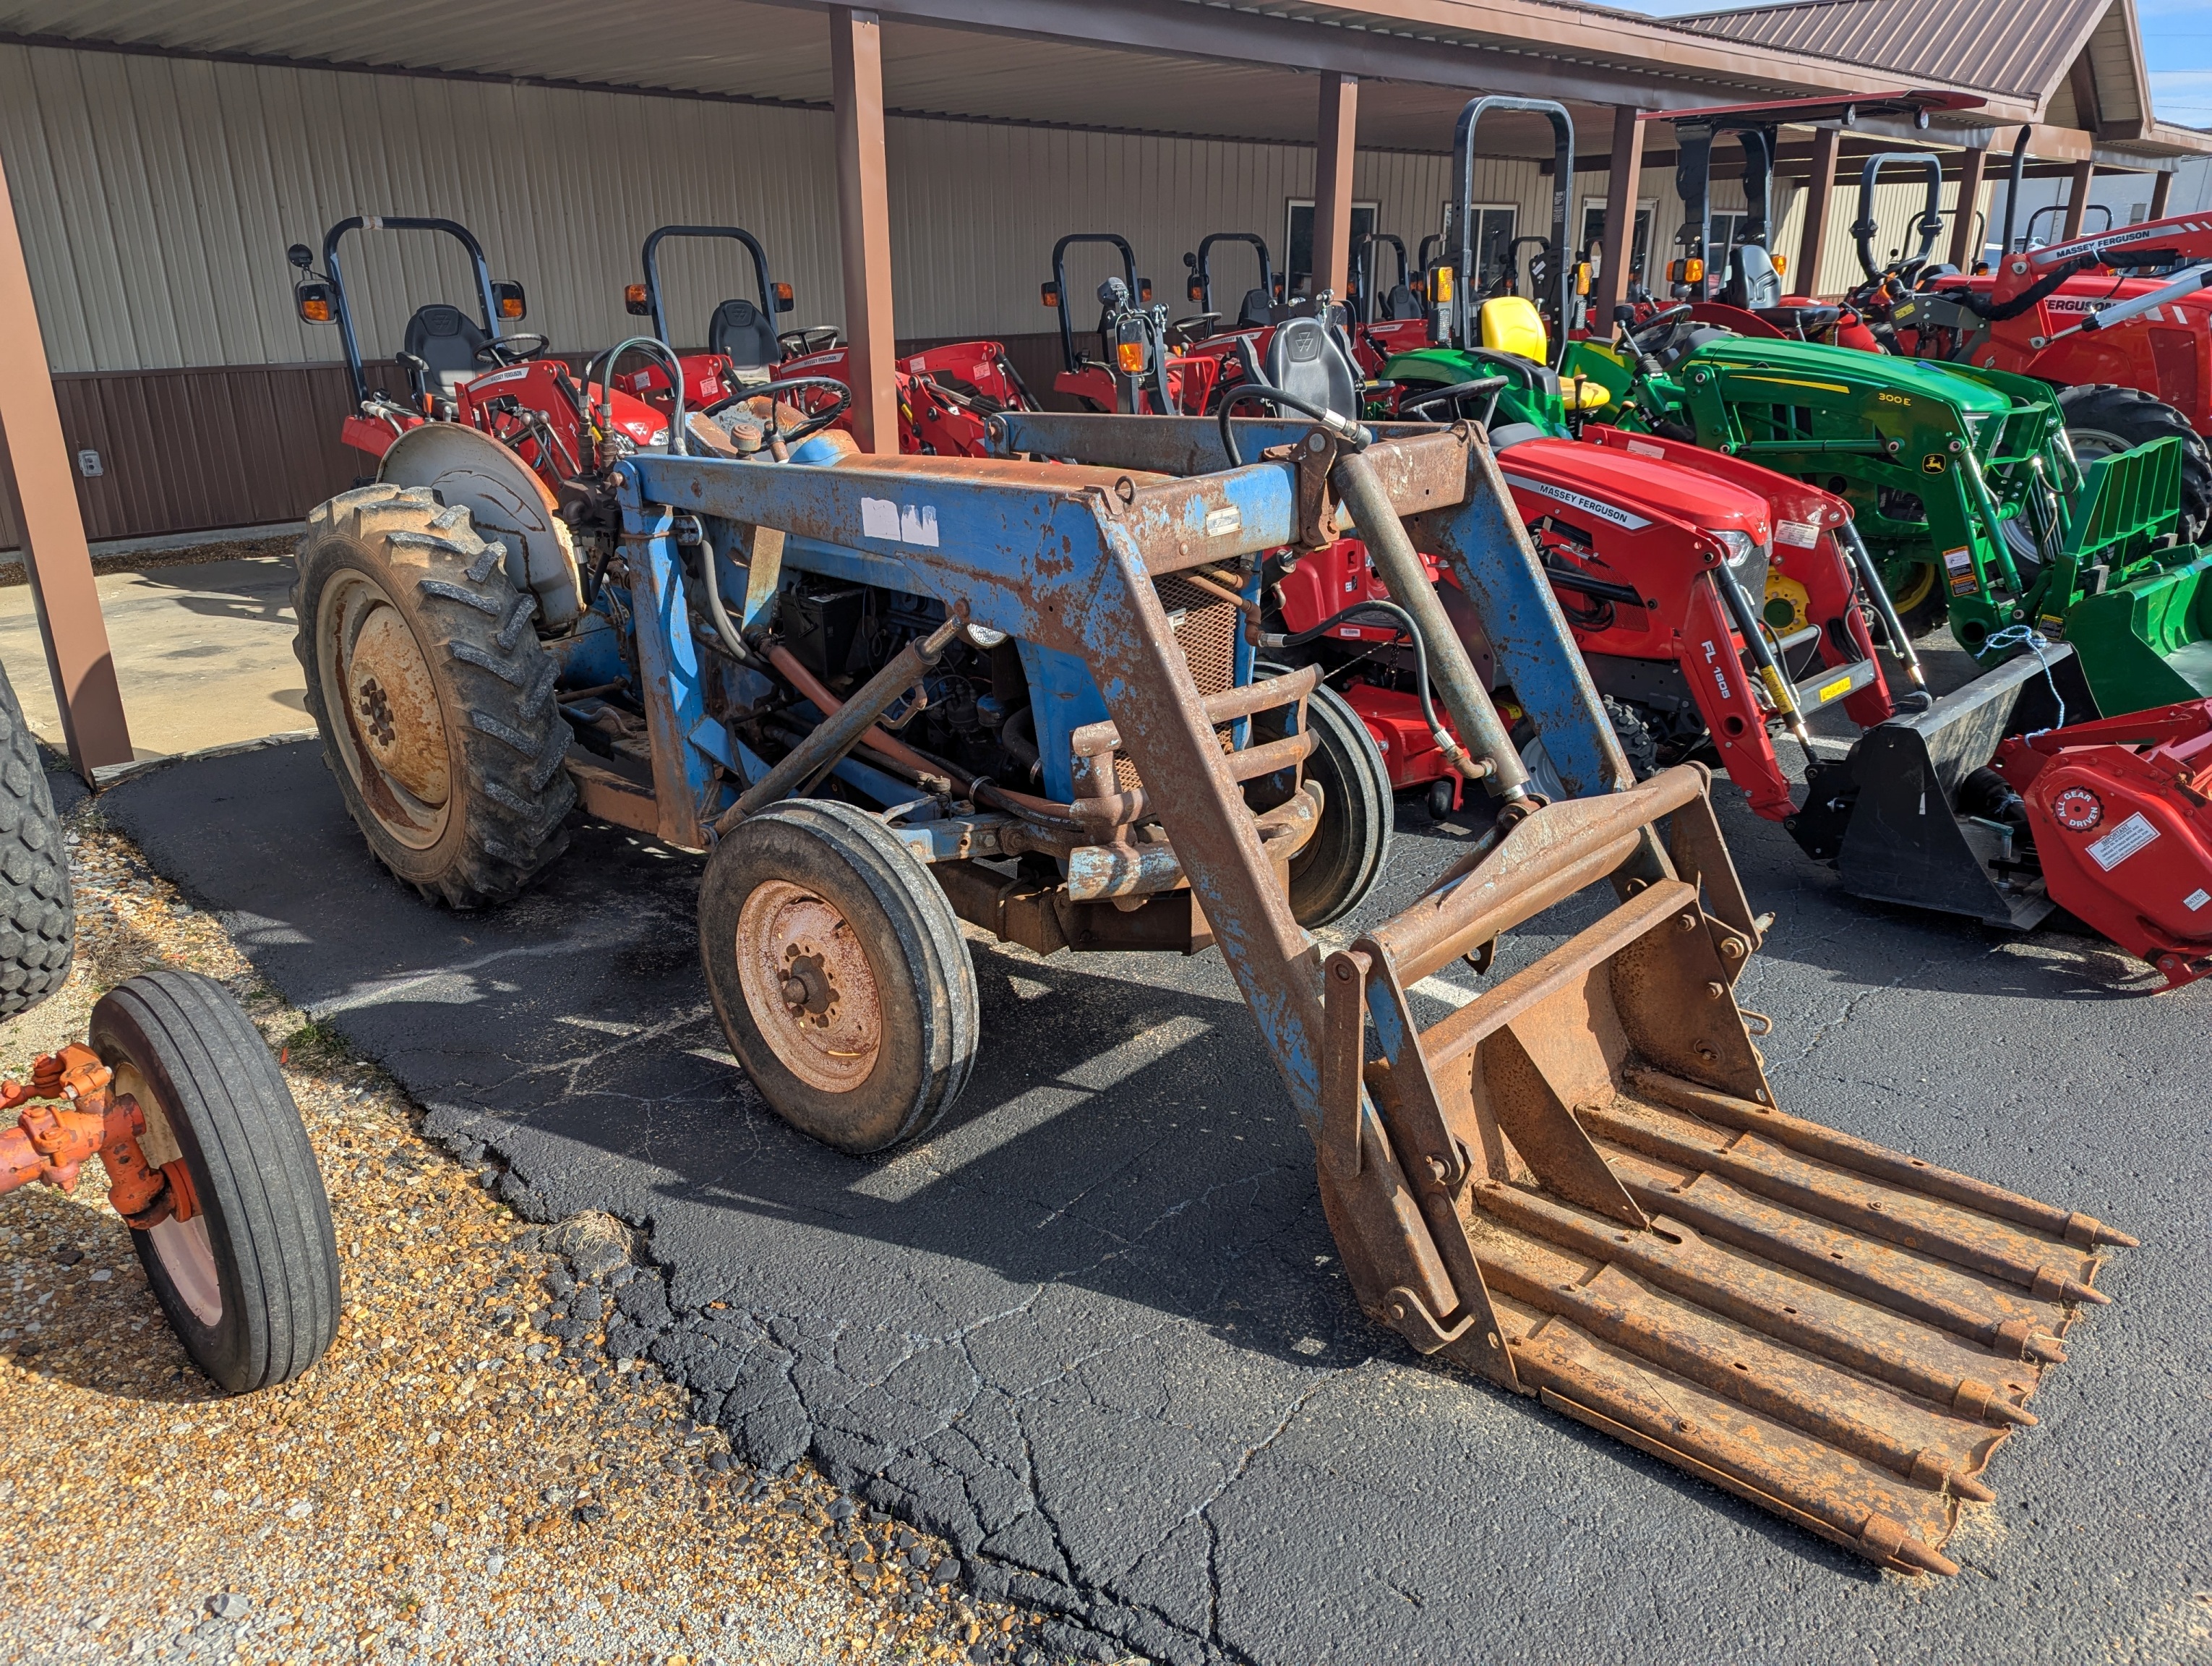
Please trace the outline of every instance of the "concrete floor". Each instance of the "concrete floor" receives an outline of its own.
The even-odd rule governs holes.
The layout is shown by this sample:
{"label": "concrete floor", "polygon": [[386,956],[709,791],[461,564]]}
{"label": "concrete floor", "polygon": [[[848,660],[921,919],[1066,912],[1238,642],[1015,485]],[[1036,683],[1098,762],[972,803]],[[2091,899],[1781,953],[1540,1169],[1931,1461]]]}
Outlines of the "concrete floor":
{"label": "concrete floor", "polygon": [[[313,727],[304,713],[303,678],[293,652],[292,563],[287,556],[264,556],[188,564],[164,563],[96,577],[137,758],[156,758]],[[30,589],[21,585],[0,588],[0,656],[33,732],[58,749],[64,740]]]}

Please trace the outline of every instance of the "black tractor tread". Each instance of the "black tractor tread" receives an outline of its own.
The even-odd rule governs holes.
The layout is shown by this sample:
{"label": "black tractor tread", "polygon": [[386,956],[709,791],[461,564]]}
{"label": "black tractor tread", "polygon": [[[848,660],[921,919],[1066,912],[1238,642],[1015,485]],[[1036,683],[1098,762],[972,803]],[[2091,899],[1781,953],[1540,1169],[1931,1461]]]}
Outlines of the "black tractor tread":
{"label": "black tractor tread", "polygon": [[459,697],[459,709],[447,712],[462,739],[466,848],[440,878],[415,886],[427,898],[464,910],[495,906],[517,896],[567,848],[567,818],[577,800],[564,767],[571,735],[554,698],[555,667],[529,628],[536,599],[517,592],[507,574],[502,544],[477,536],[466,507],[441,505],[428,489],[377,484],[340,494],[314,511],[299,549],[299,576],[295,587],[295,651],[307,673],[307,707],[322,735],[325,762],[341,782],[351,814],[375,844],[371,812],[356,802],[312,659],[315,623],[309,558],[320,541],[336,538],[382,552],[382,568],[392,583],[410,586],[419,599],[418,617],[438,634],[425,648],[444,667]]}
{"label": "black tractor tread", "polygon": [[1644,714],[1634,703],[1604,695],[1603,706],[1636,781],[1647,781],[1658,773],[1659,766],[1657,739]]}
{"label": "black tractor tread", "polygon": [[2185,442],[2182,471],[2182,505],[2179,532],[2181,543],[2199,544],[2212,532],[2212,447],[2192,428],[2184,413],[2146,390],[2119,384],[2083,384],[2059,390],[2057,398],[2067,427],[2103,430],[2139,444],[2163,437],[2180,437]]}
{"label": "black tractor tread", "polygon": [[11,1017],[44,1000],[67,980],[74,956],[74,908],[67,850],[37,745],[4,670],[0,670],[0,1018]]}
{"label": "black tractor tread", "polygon": [[196,974],[165,970],[134,976],[106,994],[94,1008],[88,1030],[93,1045],[110,1063],[127,1054],[173,1115],[171,1126],[192,1172],[223,1279],[224,1315],[216,1328],[204,1327],[175,1295],[148,1233],[132,1235],[153,1286],[197,1365],[230,1393],[249,1392],[290,1381],[309,1367],[336,1337],[341,1307],[339,1262],[327,1196],[303,1123],[269,1048],[233,996],[218,983]]}

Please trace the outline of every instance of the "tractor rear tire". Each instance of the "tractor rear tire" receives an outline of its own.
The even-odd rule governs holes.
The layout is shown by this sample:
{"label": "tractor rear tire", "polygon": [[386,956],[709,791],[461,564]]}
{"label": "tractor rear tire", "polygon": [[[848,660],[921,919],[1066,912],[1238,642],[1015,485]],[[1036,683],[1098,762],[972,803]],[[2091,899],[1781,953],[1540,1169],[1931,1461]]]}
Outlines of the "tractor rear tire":
{"label": "tractor rear tire", "polygon": [[0,671],[0,1018],[9,1018],[39,1003],[60,987],[69,976],[73,952],[74,916],[71,882],[63,833],[36,744],[4,671]]}
{"label": "tractor rear tire", "polygon": [[2181,513],[2178,530],[2181,544],[2200,544],[2212,528],[2212,449],[2179,410],[2141,389],[2113,384],[2095,384],[2062,388],[2057,396],[2070,441],[2081,461],[2163,438],[2178,437],[2184,439]]}
{"label": "tractor rear tire", "polygon": [[836,800],[793,799],[742,821],[715,848],[702,879],[699,909],[702,958],[711,999],[738,1061],[771,1108],[803,1134],[849,1154],[872,1154],[926,1132],[958,1097],[975,1061],[981,1011],[972,960],[951,906],[932,873],[873,816]]}
{"label": "tractor rear tire", "polygon": [[116,1091],[133,1096],[148,1123],[142,1144],[155,1165],[182,1162],[198,1208],[190,1220],[168,1219],[131,1236],[155,1293],[194,1365],[229,1394],[248,1393],[292,1380],[315,1363],[335,1337],[341,1306],[339,1261],[326,1193],[300,1115],[268,1047],[237,1002],[221,985],[195,974],[166,970],[131,978],[103,996],[90,1015],[88,1043],[116,1074]]}
{"label": "tractor rear tire", "polygon": [[477,537],[466,508],[441,506],[428,489],[377,484],[344,493],[316,509],[297,553],[295,650],[306,672],[307,702],[348,810],[380,862],[426,897],[467,910],[509,901],[562,853],[576,793],[563,767],[570,732],[555,702],[555,666],[531,629],[537,600],[509,580],[500,544]]}
{"label": "tractor rear tire", "polygon": [[[1310,696],[1305,708],[1315,745],[1304,766],[1304,776],[1321,786],[1324,800],[1319,826],[1289,864],[1289,902],[1297,923],[1310,930],[1338,920],[1364,899],[1387,864],[1395,813],[1394,789],[1387,764],[1369,731],[1352,707],[1334,690],[1322,684]],[[1254,744],[1263,744],[1287,734],[1287,714],[1281,708],[1256,715],[1252,721]],[[1265,663],[1257,668],[1263,675],[1279,675],[1286,667]]]}

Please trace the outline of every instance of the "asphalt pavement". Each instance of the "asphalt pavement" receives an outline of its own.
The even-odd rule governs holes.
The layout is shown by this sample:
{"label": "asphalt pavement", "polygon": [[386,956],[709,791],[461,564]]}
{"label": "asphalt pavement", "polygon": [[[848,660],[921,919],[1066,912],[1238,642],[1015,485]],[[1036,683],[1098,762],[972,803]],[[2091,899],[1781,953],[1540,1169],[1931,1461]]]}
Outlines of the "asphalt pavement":
{"label": "asphalt pavement", "polygon": [[[537,891],[496,914],[463,917],[425,905],[373,864],[309,744],[173,763],[105,793],[106,812],[194,901],[215,909],[266,977],[397,1075],[450,1146],[505,1162],[504,1195],[536,1219],[606,1209],[645,1229],[665,1278],[633,1281],[612,1343],[661,1362],[752,1461],[779,1468],[810,1455],[841,1485],[953,1541],[978,1588],[1067,1614],[1063,1641],[1179,1663],[1474,1663],[2183,1662],[2212,1652],[2212,1425],[2206,1391],[2212,1272],[2205,1069],[2212,982],[2171,995],[2098,941],[2047,931],[2026,938],[1853,901],[1723,786],[1723,822],[1755,906],[1780,915],[1738,994],[1775,1022],[1765,1054],[1783,1108],[2138,1232],[2100,1279],[2115,1302],[2089,1313],[1990,1474],[2000,1503],[1972,1507],[1948,1547],[1964,1572],[1947,1581],[1894,1577],[1530,1402],[1418,1358],[1356,1310],[1316,1198],[1310,1148],[1219,958],[1035,957],[979,945],[984,1046],[967,1093],[931,1140],[886,1160],[859,1162],[806,1142],[769,1112],[726,1054],[698,971],[693,911],[699,860],[591,825]],[[1465,842],[1406,806],[1388,882],[1350,927],[1390,911]],[[1515,935],[1500,970],[1555,945],[1582,917],[1572,903]]]}

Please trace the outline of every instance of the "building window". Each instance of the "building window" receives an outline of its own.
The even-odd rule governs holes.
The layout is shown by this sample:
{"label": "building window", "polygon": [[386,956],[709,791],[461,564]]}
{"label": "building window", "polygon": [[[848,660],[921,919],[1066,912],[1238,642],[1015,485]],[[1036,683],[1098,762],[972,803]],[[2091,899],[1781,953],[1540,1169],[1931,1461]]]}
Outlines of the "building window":
{"label": "building window", "polygon": [[[1513,248],[1517,226],[1517,207],[1512,204],[1478,204],[1470,206],[1475,216],[1477,258],[1476,289],[1486,291],[1506,279],[1517,285],[1520,263],[1515,260]],[[1449,264],[1455,244],[1455,204],[1443,204],[1440,222],[1443,229],[1436,258]]]}
{"label": "building window", "polygon": [[[1291,198],[1287,204],[1285,232],[1285,298],[1295,298],[1312,293],[1314,204],[1311,198]],[[1378,201],[1354,201],[1349,236],[1353,240],[1375,231],[1379,212]]]}
{"label": "building window", "polygon": [[[1580,251],[1591,264],[1593,277],[1602,275],[1601,247],[1606,228],[1606,200],[1594,198],[1584,201]],[[1653,199],[1639,200],[1635,215],[1630,262],[1631,282],[1648,283],[1650,229],[1656,205]]]}

